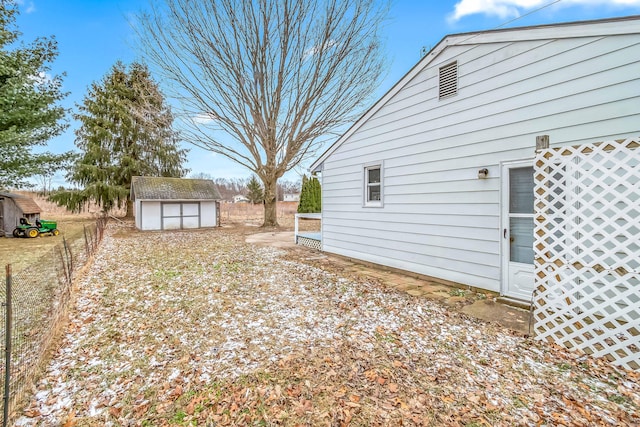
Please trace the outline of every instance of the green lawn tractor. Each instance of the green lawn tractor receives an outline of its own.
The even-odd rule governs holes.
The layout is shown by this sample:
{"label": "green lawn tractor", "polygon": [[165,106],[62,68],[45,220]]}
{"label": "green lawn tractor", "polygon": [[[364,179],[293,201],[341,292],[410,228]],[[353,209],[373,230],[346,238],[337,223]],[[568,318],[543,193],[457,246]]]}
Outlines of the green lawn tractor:
{"label": "green lawn tractor", "polygon": [[46,234],[54,236],[59,235],[59,231],[57,228],[57,224],[55,221],[43,220],[36,220],[34,226],[24,218],[20,218],[20,223],[13,231],[13,236],[16,237],[35,238],[42,234]]}

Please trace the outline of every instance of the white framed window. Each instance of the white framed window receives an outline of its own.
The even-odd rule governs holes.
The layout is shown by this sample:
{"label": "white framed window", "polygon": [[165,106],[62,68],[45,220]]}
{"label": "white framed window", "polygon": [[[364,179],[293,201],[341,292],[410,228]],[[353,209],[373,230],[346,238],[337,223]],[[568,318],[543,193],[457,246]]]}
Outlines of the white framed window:
{"label": "white framed window", "polygon": [[453,96],[457,95],[458,91],[458,65],[456,61],[450,63],[439,68],[439,99],[444,99]]}
{"label": "white framed window", "polygon": [[363,205],[366,207],[383,207],[383,168],[381,163],[376,164],[364,165],[364,201]]}

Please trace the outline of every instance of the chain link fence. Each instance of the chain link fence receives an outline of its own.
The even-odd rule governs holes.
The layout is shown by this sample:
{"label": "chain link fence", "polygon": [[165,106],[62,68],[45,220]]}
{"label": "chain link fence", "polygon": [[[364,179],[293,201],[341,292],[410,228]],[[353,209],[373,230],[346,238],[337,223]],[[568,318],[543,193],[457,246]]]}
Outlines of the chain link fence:
{"label": "chain link fence", "polygon": [[54,339],[61,329],[69,304],[74,276],[90,259],[102,238],[107,218],[99,218],[94,225],[84,226],[84,233],[80,238],[70,241],[65,239],[30,266],[20,271],[12,271],[11,265],[6,265],[6,282],[4,287],[0,287],[1,316],[0,321],[0,340],[4,349],[0,366],[0,382],[3,399],[2,427],[11,425],[13,412],[23,404],[25,398],[31,394],[31,389],[37,380]]}

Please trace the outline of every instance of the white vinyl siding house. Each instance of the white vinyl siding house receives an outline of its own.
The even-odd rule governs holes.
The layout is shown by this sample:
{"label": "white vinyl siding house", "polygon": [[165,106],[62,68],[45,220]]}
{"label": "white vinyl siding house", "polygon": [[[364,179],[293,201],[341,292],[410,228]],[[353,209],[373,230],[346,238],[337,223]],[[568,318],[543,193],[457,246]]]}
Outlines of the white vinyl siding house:
{"label": "white vinyl siding house", "polygon": [[[640,17],[489,31],[447,36],[312,165],[311,170],[322,174],[322,249],[328,252],[498,292],[515,298],[529,299],[531,289],[525,284],[532,276],[527,267],[518,279],[517,263],[509,255],[511,247],[518,247],[523,257],[532,256],[521,239],[514,244],[512,234],[531,228],[526,212],[509,212],[510,188],[517,190],[510,197],[517,198],[520,181],[531,169],[537,135],[549,135],[552,146],[569,145],[622,138],[640,134]],[[379,209],[371,209],[367,202],[367,167],[381,164]],[[513,280],[524,280],[522,289],[509,284]],[[487,169],[486,177],[479,177],[480,169]]]}

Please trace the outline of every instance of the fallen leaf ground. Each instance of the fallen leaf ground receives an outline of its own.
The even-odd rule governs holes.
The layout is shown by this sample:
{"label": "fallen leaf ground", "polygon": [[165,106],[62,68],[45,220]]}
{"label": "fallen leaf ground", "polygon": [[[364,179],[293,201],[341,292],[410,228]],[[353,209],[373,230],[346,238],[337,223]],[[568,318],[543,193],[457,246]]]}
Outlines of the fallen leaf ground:
{"label": "fallen leaf ground", "polygon": [[637,373],[617,370],[599,361],[516,335],[498,327],[451,312],[436,303],[381,286],[375,282],[320,269],[289,252],[245,244],[243,234],[223,229],[192,232],[142,233],[111,223],[91,270],[80,283],[67,330],[30,402],[17,419],[17,426],[320,425],[449,425],[453,426],[570,425],[640,425],[640,390]]}

